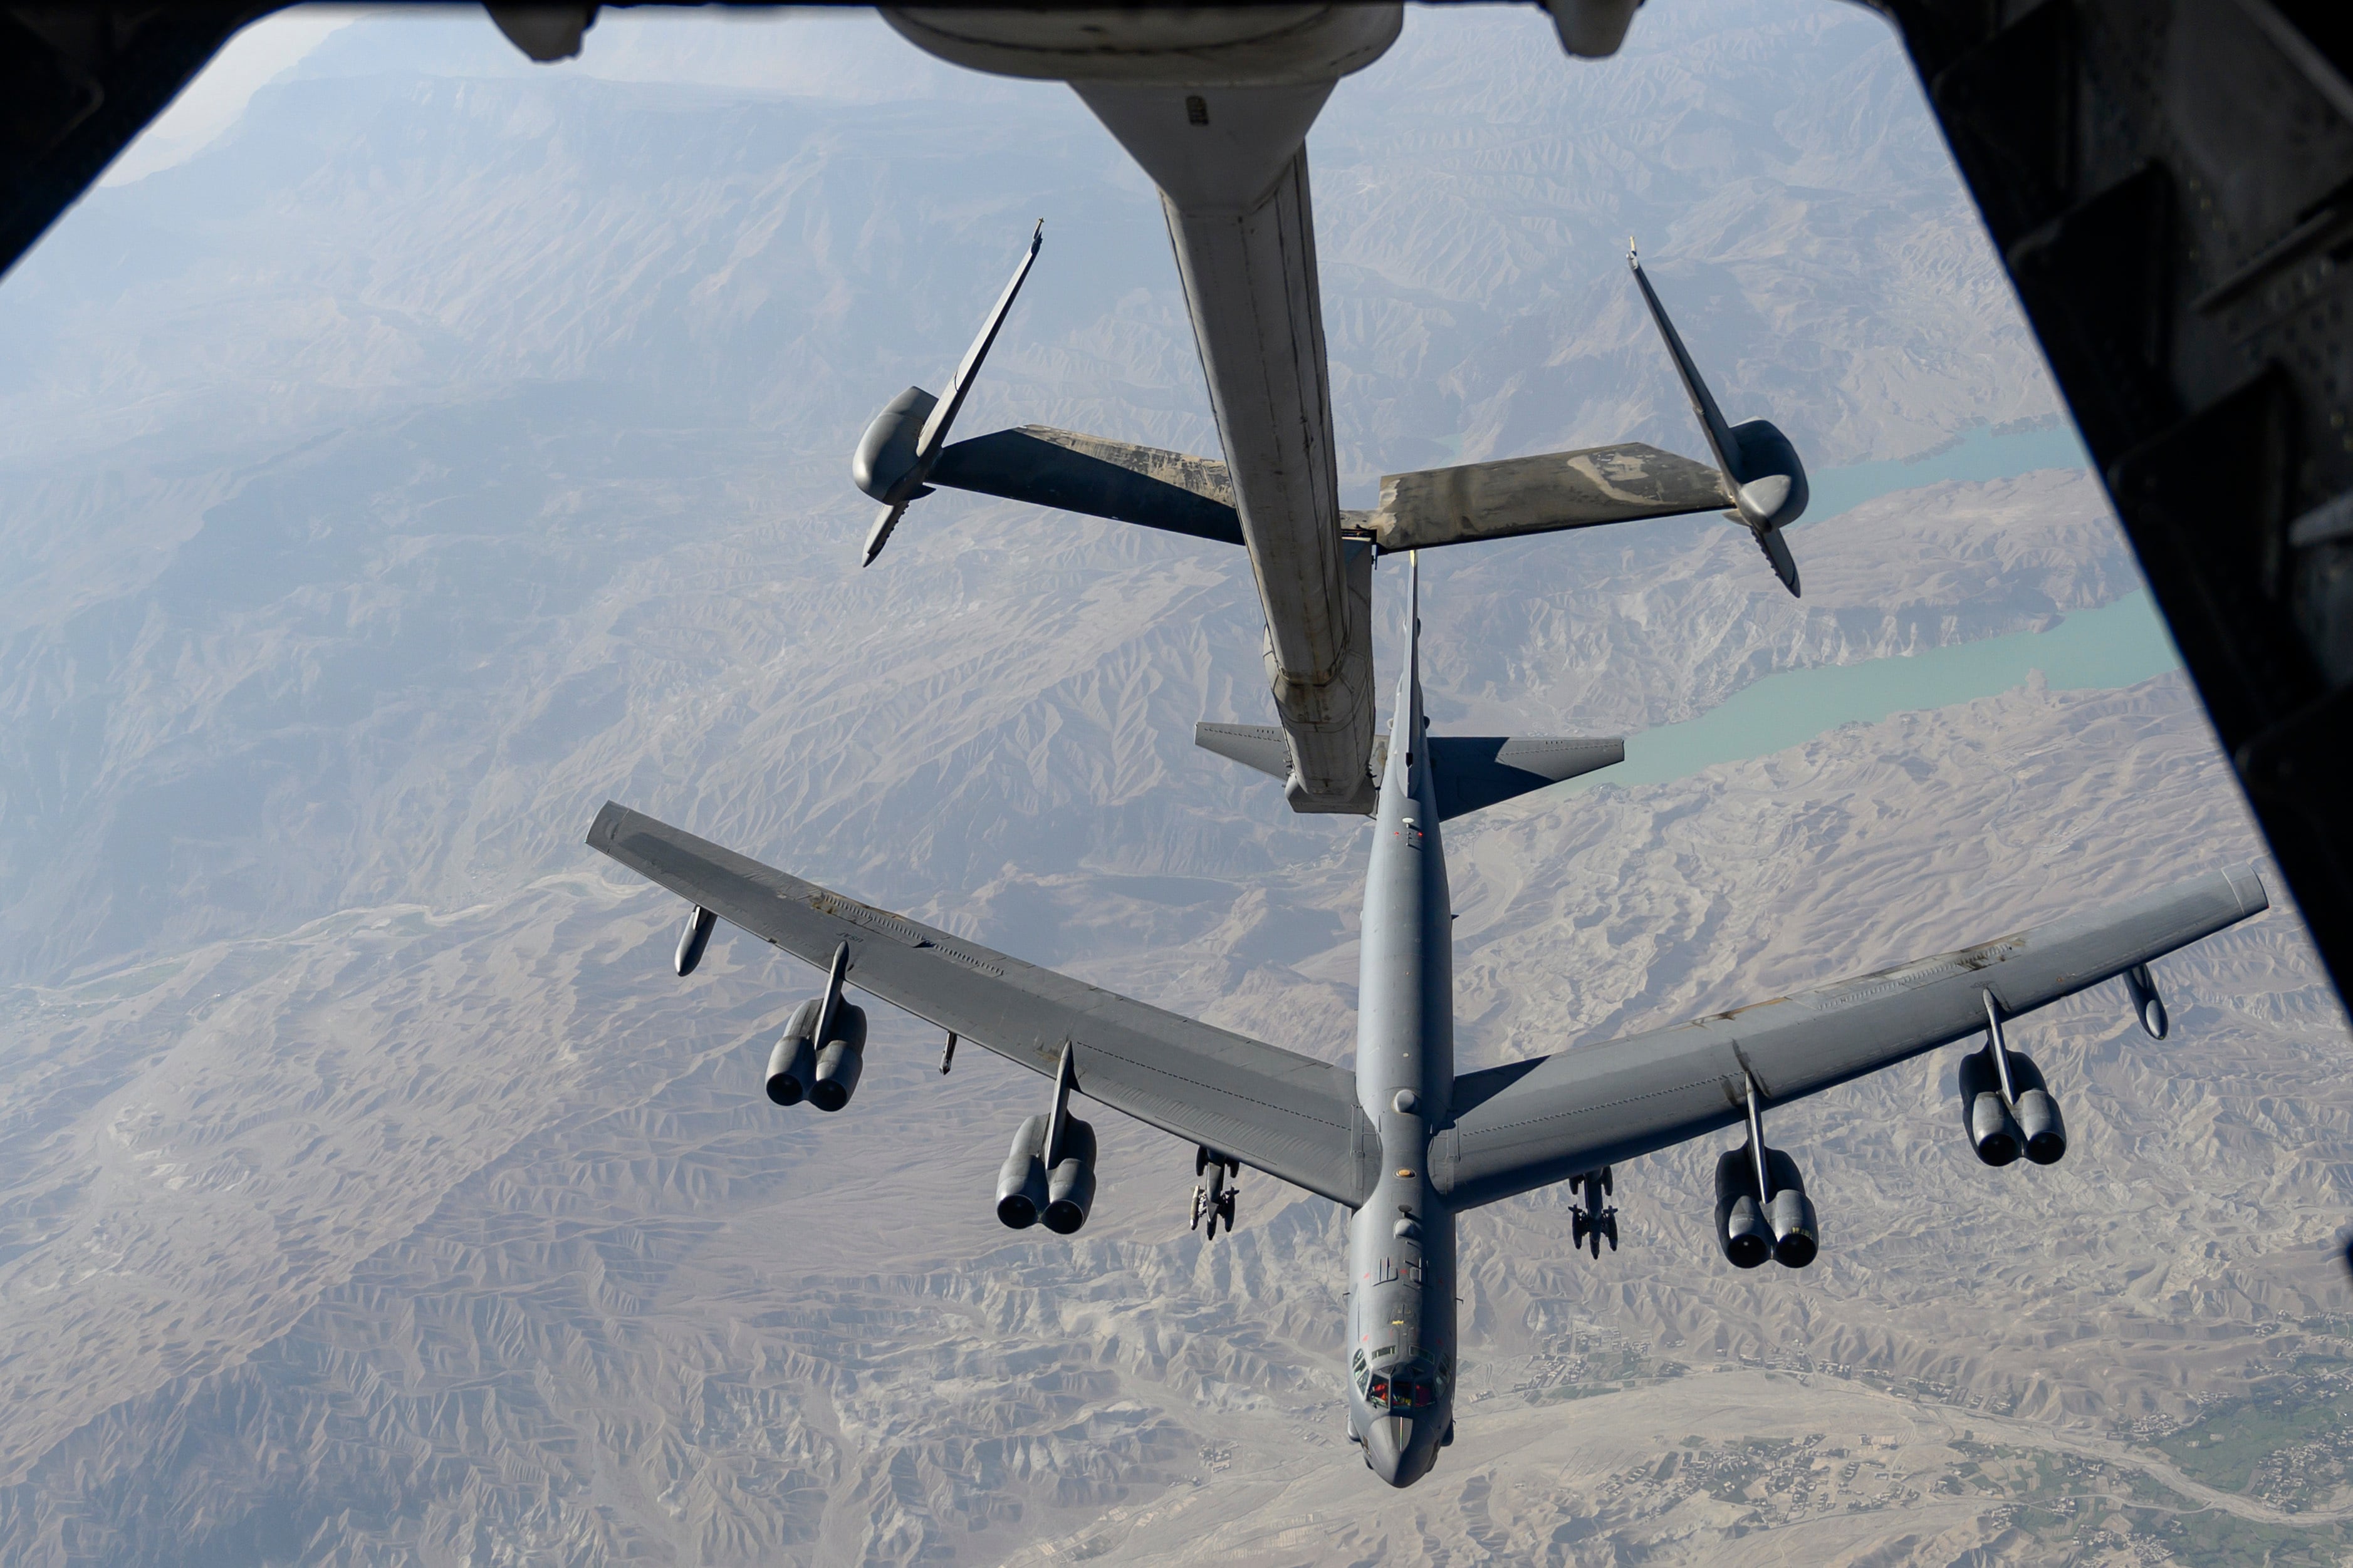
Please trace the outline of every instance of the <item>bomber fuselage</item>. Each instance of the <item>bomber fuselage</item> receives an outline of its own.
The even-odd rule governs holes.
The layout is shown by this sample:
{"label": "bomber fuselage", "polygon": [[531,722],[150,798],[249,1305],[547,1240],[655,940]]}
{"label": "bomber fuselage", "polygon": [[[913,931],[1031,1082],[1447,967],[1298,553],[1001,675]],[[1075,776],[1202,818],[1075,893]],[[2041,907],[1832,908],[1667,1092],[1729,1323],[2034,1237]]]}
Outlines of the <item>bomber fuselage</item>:
{"label": "bomber fuselage", "polygon": [[1453,1215],[1431,1182],[1426,1155],[1451,1100],[1453,1081],[1451,900],[1416,674],[1409,660],[1379,791],[1363,913],[1356,1079],[1362,1109],[1379,1134],[1383,1162],[1378,1184],[1349,1224],[1350,1428],[1363,1444],[1368,1466],[1392,1485],[1405,1487],[1428,1473],[1451,1428],[1456,1359],[1456,1249]]}

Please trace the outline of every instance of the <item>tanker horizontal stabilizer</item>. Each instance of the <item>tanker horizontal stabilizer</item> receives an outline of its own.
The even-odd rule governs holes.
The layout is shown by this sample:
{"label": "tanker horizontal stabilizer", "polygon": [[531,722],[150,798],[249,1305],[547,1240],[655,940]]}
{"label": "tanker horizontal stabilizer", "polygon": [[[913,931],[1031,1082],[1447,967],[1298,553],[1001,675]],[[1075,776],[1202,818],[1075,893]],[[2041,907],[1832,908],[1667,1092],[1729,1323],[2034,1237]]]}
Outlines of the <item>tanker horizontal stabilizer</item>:
{"label": "tanker horizontal stabilizer", "polygon": [[1735,503],[1715,468],[1640,442],[1383,476],[1378,508],[1349,524],[1366,532],[1384,552],[1513,537],[1724,509]]}
{"label": "tanker horizontal stabilizer", "polygon": [[1239,546],[1244,543],[1227,468],[1217,460],[1039,426],[995,432],[955,444],[941,452],[928,477],[930,485],[982,493]]}
{"label": "tanker horizontal stabilizer", "polygon": [[1804,469],[1792,444],[1772,423],[1760,418],[1729,426],[1643,270],[1630,238],[1628,263],[1677,374],[1719,471],[1723,495],[1730,508],[1725,515],[1748,527],[1778,578],[1795,597],[1800,591],[1798,568],[1780,531],[1801,516],[1810,494]]}
{"label": "tanker horizontal stabilizer", "polygon": [[852,458],[852,479],[860,489],[883,505],[864,543],[861,565],[871,565],[912,502],[932,492],[927,481],[942,453],[948,432],[1039,252],[1043,238],[1041,219],[1013,274],[954,374],[944,400],[919,387],[911,387],[893,399],[870,425]]}

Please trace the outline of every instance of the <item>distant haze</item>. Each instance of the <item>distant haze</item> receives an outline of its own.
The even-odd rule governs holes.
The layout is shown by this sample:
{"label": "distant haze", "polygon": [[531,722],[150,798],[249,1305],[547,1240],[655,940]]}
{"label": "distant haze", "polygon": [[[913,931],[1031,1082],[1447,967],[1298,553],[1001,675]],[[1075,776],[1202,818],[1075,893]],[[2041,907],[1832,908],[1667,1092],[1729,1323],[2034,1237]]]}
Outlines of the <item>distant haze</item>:
{"label": "distant haze", "polygon": [[[1138,996],[1335,1059],[1352,1046],[1362,824],[1288,815],[1276,788],[1191,749],[1197,718],[1268,721],[1255,596],[1238,552],[942,493],[861,574],[849,451],[885,399],[944,376],[1037,218],[1046,248],[959,428],[1038,421],[1215,454],[1198,365],[1153,192],[1066,89],[953,72],[860,13],[749,17],[605,10],[577,66],[530,67],[476,10],[274,17],[0,284],[0,1559],[12,1564],[1209,1562],[1986,1561],[2341,1551],[2336,1233],[2348,1213],[2346,1030],[2275,878],[2275,912],[2162,966],[2177,1034],[2154,1047],[2103,993],[2017,1026],[2065,1101],[2077,1151],[2052,1171],[1986,1171],[1960,1142],[1947,1052],[1776,1117],[1823,1209],[1824,1258],[1804,1277],[1737,1278],[1709,1247],[1703,1148],[1620,1169],[1623,1252],[1575,1257],[1561,1194],[1503,1203],[1467,1221],[1462,1435],[1420,1489],[1380,1490],[1341,1438],[1339,1224],[1327,1204],[1246,1177],[1240,1234],[1207,1250],[1183,1228],[1190,1151],[1106,1115],[1102,1199],[1078,1238],[1003,1231],[986,1187],[1039,1086],[974,1051],[944,1080],[930,1031],[879,1008],[867,1082],[840,1116],[778,1111],[757,1089],[765,1047],[812,977],[737,934],[685,985],[666,968],[681,910],[581,845],[608,795],[811,878]],[[1339,89],[1310,144],[1344,487],[1362,500],[1384,472],[1632,437],[1693,452],[1698,437],[1623,271],[1629,233],[1735,417],[1767,413],[1821,471],[1914,457],[1976,431],[2053,426],[2060,404],[1894,39],[1853,6],[1681,2],[1645,9],[1620,59],[1567,61],[1533,7],[1413,9],[1397,49]],[[1668,779],[1537,795],[1452,826],[1464,1064],[1553,1050],[1974,941],[2263,851],[2185,680],[2170,672],[2115,689],[2017,685]],[[1796,533],[1809,595],[1788,599],[1743,531],[1707,517],[1433,554],[1425,565],[1432,714],[1458,732],[1639,733],[1709,712],[1767,678],[2044,633],[2142,586],[2095,482],[2071,465],[1898,485]]]}

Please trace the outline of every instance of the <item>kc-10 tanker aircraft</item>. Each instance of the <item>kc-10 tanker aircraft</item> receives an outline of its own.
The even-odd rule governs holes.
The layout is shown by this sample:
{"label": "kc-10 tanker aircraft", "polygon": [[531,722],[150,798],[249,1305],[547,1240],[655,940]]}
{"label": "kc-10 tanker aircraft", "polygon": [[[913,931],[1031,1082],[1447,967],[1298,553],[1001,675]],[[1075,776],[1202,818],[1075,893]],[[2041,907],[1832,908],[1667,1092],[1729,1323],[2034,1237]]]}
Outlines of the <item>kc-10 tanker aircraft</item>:
{"label": "kc-10 tanker aircraft", "polygon": [[[1789,441],[1765,419],[1727,426],[1638,266],[1635,274],[1702,426],[1712,461],[1704,464],[1638,442],[1385,477],[1376,510],[1341,510],[1304,140],[1340,78],[1373,64],[1399,35],[1398,4],[1076,10],[882,7],[889,25],[933,56],[987,73],[1066,81],[1157,185],[1223,450],[1223,462],[1036,426],[947,444],[947,433],[1039,251],[1037,234],[943,395],[910,386],[876,416],[855,454],[853,480],[881,506],[863,549],[871,565],[913,502],[939,486],[977,491],[1246,545],[1264,614],[1266,666],[1287,758],[1285,798],[1299,812],[1370,814],[1378,780],[1366,771],[1375,720],[1369,584],[1375,553],[1717,510],[1750,529],[1782,583],[1796,595],[1799,575],[1782,531],[1807,505],[1805,472]],[[1619,47],[1638,0],[1546,0],[1568,52],[1604,57]]]}
{"label": "kc-10 tanker aircraft", "polygon": [[[2149,962],[2268,908],[2264,885],[2250,868],[2217,871],[2090,917],[2075,917],[1919,962],[1668,1027],[1459,1074],[1453,1058],[1451,910],[1440,824],[1493,803],[1622,761],[1619,739],[1434,737],[1422,716],[1417,586],[1391,731],[1374,749],[1378,791],[1362,918],[1357,1043],[1353,1068],[1187,1019],[1046,970],[818,887],[611,802],[590,827],[590,845],[692,904],[674,962],[681,976],[693,971],[721,918],[825,972],[823,992],[796,1010],[769,1058],[766,1090],[776,1103],[840,1110],[859,1085],[868,1026],[846,984],[947,1030],[944,1073],[964,1037],[1051,1080],[1049,1108],[1020,1123],[996,1186],[997,1215],[1008,1226],[1077,1232],[1096,1193],[1096,1136],[1071,1097],[1114,1108],[1195,1145],[1194,1226],[1232,1228],[1241,1165],[1305,1188],[1349,1209],[1348,1431],[1377,1476],[1401,1488],[1428,1474],[1454,1434],[1458,1215],[1563,1179],[1581,1193],[1573,1237],[1594,1254],[1617,1244],[1613,1164],[1731,1127],[1746,1134],[1715,1165],[1715,1236],[1731,1265],[1806,1267],[1820,1244],[1816,1214],[1796,1161],[1764,1140],[1767,1110],[1969,1036],[1987,1039],[1959,1063],[1960,1121],[1976,1155],[1989,1165],[2058,1161],[2068,1139],[2047,1080],[2004,1037],[2010,1019],[2116,977],[2150,1037],[2168,1032]],[[1291,763],[1280,730],[1203,725],[1202,743],[1283,778]]]}

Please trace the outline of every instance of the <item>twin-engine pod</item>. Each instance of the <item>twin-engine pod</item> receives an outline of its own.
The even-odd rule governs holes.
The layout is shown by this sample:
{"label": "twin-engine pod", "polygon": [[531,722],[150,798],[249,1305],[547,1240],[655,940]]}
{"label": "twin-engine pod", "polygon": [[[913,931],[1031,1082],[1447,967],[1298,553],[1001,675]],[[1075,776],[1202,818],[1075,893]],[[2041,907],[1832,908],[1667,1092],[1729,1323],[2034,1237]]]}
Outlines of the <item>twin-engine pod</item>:
{"label": "twin-engine pod", "polygon": [[1058,1071],[1052,1111],[1026,1118],[1016,1133],[997,1186],[997,1214],[1002,1223],[1014,1229],[1026,1228],[1042,1219],[1050,1230],[1065,1236],[1077,1232],[1087,1220],[1096,1189],[1097,1139],[1091,1124],[1071,1113],[1068,1100],[1075,1081],[1073,1055],[1067,1045]]}
{"label": "twin-engine pod", "polygon": [[2014,1162],[2021,1152],[2032,1163],[2048,1165],[2059,1162],[2069,1147],[2063,1117],[2042,1075],[2030,1058],[2007,1048],[2000,1009],[1988,994],[1988,1039],[1985,1047],[1964,1057],[1957,1070],[1963,1123],[1974,1152],[1984,1163],[1999,1167]]}
{"label": "twin-engine pod", "polygon": [[797,1009],[772,1051],[765,1081],[768,1098],[780,1106],[792,1106],[805,1100],[822,1111],[837,1111],[846,1107],[860,1078],[868,1020],[862,1008],[848,1003],[837,1004],[826,1042],[817,1040],[822,1000],[810,1000]]}
{"label": "twin-engine pod", "polygon": [[1755,1268],[1770,1258],[1794,1269],[1808,1267],[1819,1254],[1819,1222],[1794,1160],[1779,1150],[1766,1149],[1762,1185],[1753,1144],[1721,1154],[1715,1173],[1717,1243],[1729,1261],[1739,1268]]}
{"label": "twin-engine pod", "polygon": [[766,1093],[777,1105],[791,1106],[806,1099],[821,1111],[836,1112],[847,1105],[860,1078],[868,1022],[863,1009],[842,1000],[841,990],[849,968],[849,949],[846,942],[838,947],[829,963],[825,993],[797,1009],[771,1054],[765,1081]]}
{"label": "twin-engine pod", "polygon": [[2000,1167],[2014,1162],[2023,1151],[2026,1138],[2002,1093],[1996,1067],[1983,1051],[1973,1051],[1962,1059],[1957,1071],[1964,1127],[1978,1157],[1987,1165]]}

